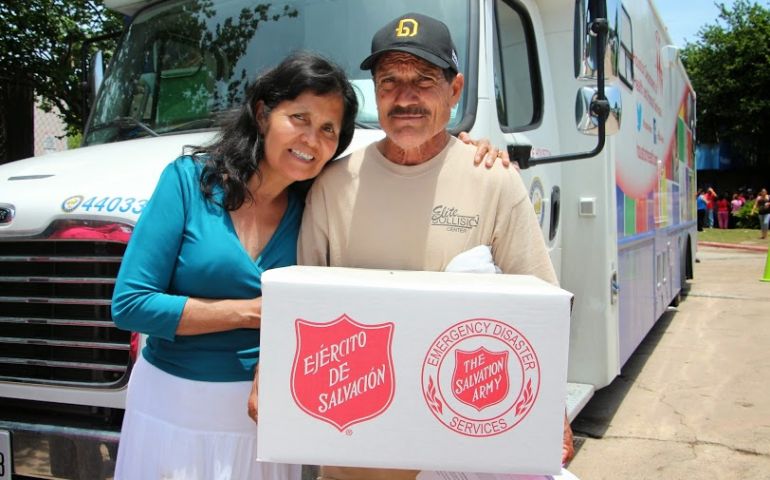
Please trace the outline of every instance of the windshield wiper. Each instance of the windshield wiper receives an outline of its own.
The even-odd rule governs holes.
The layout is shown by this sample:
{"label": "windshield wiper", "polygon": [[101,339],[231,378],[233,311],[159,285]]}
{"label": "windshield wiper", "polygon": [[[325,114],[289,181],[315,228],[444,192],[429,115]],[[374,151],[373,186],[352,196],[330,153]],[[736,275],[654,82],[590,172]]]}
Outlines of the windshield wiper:
{"label": "windshield wiper", "polygon": [[133,117],[126,116],[124,117],[118,117],[108,122],[97,125],[89,129],[89,133],[106,129],[108,128],[117,127],[122,130],[126,130],[135,127],[139,127],[150,135],[156,137],[160,136],[158,133],[151,129],[148,125]]}
{"label": "windshield wiper", "polygon": [[164,134],[169,133],[210,129],[221,126],[212,118],[201,118],[176,125],[174,125],[167,129],[162,130]]}

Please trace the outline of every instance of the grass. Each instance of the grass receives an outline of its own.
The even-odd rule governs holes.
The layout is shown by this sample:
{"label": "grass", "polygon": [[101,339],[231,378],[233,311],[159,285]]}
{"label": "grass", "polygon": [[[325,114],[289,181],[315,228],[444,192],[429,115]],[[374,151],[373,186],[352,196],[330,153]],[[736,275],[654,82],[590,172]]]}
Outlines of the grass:
{"label": "grass", "polygon": [[767,247],[770,242],[770,238],[763,240],[759,238],[761,233],[759,229],[729,229],[707,228],[702,232],[698,232],[698,241],[713,242]]}

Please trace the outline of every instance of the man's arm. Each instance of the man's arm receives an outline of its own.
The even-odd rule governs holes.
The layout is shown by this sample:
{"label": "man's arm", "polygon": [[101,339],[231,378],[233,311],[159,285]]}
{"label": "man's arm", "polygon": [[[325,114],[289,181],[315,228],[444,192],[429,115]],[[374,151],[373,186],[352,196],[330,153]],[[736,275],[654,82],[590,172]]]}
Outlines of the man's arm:
{"label": "man's arm", "polygon": [[[529,274],[558,286],[558,281],[544,241],[540,227],[523,183],[517,171],[512,171],[511,176],[511,185],[501,194],[492,246],[494,263],[500,267],[503,273],[514,274]],[[567,464],[574,456],[575,452],[571,427],[565,410],[563,426],[562,465]]]}
{"label": "man's arm", "polygon": [[496,218],[492,240],[492,252],[495,264],[506,274],[513,274],[532,275],[558,286],[558,281],[545,244],[539,223],[535,214],[526,189],[518,173],[514,169],[507,172],[511,180],[503,186],[500,193],[498,205],[494,206]]}

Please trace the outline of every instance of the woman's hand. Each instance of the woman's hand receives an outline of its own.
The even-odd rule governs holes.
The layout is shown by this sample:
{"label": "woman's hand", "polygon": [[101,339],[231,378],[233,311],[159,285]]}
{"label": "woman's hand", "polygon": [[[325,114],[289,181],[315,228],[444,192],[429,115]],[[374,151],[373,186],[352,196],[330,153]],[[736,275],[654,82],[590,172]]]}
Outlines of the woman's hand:
{"label": "woman's hand", "polygon": [[255,375],[253,382],[252,388],[248,398],[247,407],[248,414],[251,419],[257,424],[258,418],[258,388],[259,368],[259,364],[256,364]]}
{"label": "woman's hand", "polygon": [[262,296],[249,300],[245,300],[244,322],[242,328],[246,328],[259,329],[261,326]]}
{"label": "woman's hand", "polygon": [[474,159],[474,165],[479,165],[483,160],[486,167],[491,168],[497,160],[500,160],[503,166],[507,168],[512,164],[506,149],[499,149],[491,144],[488,139],[477,140],[473,140],[467,132],[460,132],[457,138],[466,144],[472,145],[478,147]]}
{"label": "woman's hand", "polygon": [[251,299],[229,299],[219,300],[196,298],[189,298],[185,304],[176,332],[177,335],[195,335],[226,331],[245,328],[250,329],[259,329],[261,324],[262,296]]}

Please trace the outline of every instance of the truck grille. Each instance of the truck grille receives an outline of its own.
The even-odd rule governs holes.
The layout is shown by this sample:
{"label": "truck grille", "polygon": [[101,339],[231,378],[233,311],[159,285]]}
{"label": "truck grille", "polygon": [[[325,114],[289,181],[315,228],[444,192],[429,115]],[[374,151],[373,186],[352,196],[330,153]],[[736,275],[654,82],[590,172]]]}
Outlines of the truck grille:
{"label": "truck grille", "polygon": [[115,280],[126,245],[124,242],[109,240],[49,239],[0,241],[0,381],[92,387],[115,387],[127,381],[131,350],[131,333],[117,329],[111,320],[110,307]]}

